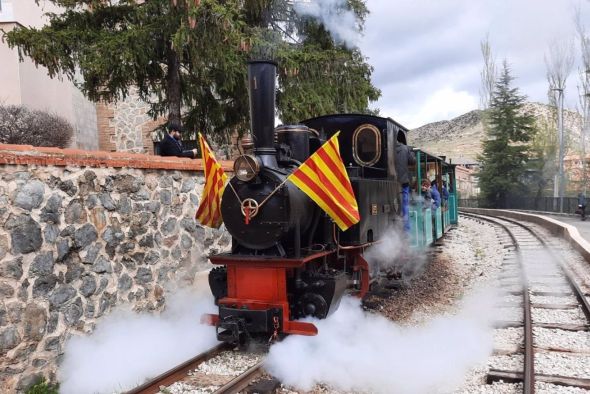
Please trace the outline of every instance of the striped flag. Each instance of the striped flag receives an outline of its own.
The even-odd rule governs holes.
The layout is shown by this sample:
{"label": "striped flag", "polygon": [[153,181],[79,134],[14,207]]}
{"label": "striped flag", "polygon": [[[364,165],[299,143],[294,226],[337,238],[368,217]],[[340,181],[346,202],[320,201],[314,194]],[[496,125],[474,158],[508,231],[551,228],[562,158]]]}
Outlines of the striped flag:
{"label": "striped flag", "polygon": [[196,218],[202,225],[217,228],[221,225],[222,221],[220,205],[222,195],[227,177],[221,166],[216,160],[208,144],[202,134],[199,132],[199,139],[203,162],[205,177],[206,179],[200,204],[196,213]]}
{"label": "striped flag", "polygon": [[342,231],[359,222],[360,218],[357,202],[343,162],[339,152],[338,136],[340,131],[333,136],[326,143],[311,156],[294,172],[287,178],[311,198],[315,202],[333,219]]}

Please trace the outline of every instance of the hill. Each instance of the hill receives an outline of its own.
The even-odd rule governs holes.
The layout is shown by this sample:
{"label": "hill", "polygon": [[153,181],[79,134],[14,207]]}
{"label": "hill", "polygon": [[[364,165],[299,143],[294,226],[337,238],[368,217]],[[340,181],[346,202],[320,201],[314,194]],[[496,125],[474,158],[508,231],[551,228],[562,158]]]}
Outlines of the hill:
{"label": "hill", "polygon": [[[446,156],[455,163],[476,162],[478,154],[482,151],[482,141],[486,138],[482,120],[482,110],[474,110],[453,119],[430,123],[409,131],[408,135],[409,145],[420,147],[433,154]],[[582,125],[582,117],[578,112],[564,110],[565,132],[571,141],[579,141]],[[552,107],[539,103],[527,103],[525,109],[533,114],[539,123],[553,124],[556,120],[553,120]],[[571,145],[579,145],[578,142]]]}

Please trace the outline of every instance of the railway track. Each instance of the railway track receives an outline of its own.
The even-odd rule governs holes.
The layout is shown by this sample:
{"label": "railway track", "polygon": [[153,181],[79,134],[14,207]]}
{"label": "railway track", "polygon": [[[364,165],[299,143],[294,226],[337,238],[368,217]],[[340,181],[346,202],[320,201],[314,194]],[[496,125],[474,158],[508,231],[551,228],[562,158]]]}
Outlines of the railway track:
{"label": "railway track", "polygon": [[[125,394],[153,394],[161,392],[163,389],[183,380],[190,376],[191,372],[197,369],[200,365],[221,355],[222,353],[232,351],[232,346],[222,343],[184,362],[156,377],[129,391]],[[214,393],[219,393],[230,394],[237,393],[249,386],[255,379],[262,375],[263,371],[263,361],[259,361],[237,376],[226,380],[223,384],[218,386]]]}
{"label": "railway track", "polygon": [[[503,287],[508,287],[508,294],[522,297],[522,303],[513,306],[522,306],[522,321],[507,321],[499,322],[501,327],[522,327],[524,331],[524,339],[520,351],[524,356],[523,371],[490,369],[487,375],[487,383],[499,382],[522,383],[524,394],[534,394],[538,382],[555,385],[590,390],[590,379],[577,377],[538,373],[535,368],[536,360],[541,354],[562,353],[571,355],[576,353],[566,349],[544,347],[535,343],[534,329],[562,330],[571,332],[588,331],[590,326],[590,304],[562,257],[549,244],[543,237],[526,225],[507,218],[461,213],[466,217],[491,223],[504,231],[504,235],[500,235],[500,240],[507,252],[503,263],[504,275],[499,278]],[[564,311],[570,312],[576,310],[582,312],[586,320],[585,324],[566,324],[559,322],[538,321],[534,317],[534,310],[543,310],[559,312]],[[542,299],[559,299],[568,301],[563,303],[531,302],[531,298]],[[542,287],[548,283],[552,284],[549,289]]]}

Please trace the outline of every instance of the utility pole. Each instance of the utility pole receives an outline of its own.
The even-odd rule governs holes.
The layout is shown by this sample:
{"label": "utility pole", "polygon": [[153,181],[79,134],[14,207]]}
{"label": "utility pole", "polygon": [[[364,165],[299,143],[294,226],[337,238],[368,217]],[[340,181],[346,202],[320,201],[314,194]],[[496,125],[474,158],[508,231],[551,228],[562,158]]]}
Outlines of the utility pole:
{"label": "utility pole", "polygon": [[585,108],[584,109],[584,120],[582,129],[581,134],[581,139],[582,161],[582,191],[585,197],[586,195],[587,182],[586,165],[586,151],[585,146],[586,134],[586,130],[588,126],[588,116],[589,112],[588,107],[588,101],[590,98],[590,93],[586,92],[584,95]]}
{"label": "utility pole", "polygon": [[564,121],[563,117],[564,107],[564,93],[567,77],[573,66],[574,59],[571,45],[565,44],[560,44],[556,42],[550,46],[550,55],[545,57],[548,73],[548,79],[549,85],[552,91],[557,91],[558,95],[555,101],[558,108],[559,151],[559,164],[557,193],[559,202],[559,211],[563,213],[563,199],[565,192],[564,163],[564,155],[565,151],[564,142]]}
{"label": "utility pole", "polygon": [[590,123],[590,68],[585,70],[585,74],[586,82],[584,85],[584,98],[583,102],[584,106],[583,111],[584,109],[583,119],[584,121],[581,134],[582,136],[582,169],[583,173],[582,180],[583,183],[582,188],[584,196],[586,196],[587,189],[586,154],[586,137]]}
{"label": "utility pole", "polygon": [[559,200],[559,212],[563,212],[564,183],[564,141],[563,118],[563,103],[564,97],[562,88],[554,88],[551,90],[558,92],[558,97],[556,101],[558,106],[558,122],[559,144],[558,180],[557,185],[557,192]]}

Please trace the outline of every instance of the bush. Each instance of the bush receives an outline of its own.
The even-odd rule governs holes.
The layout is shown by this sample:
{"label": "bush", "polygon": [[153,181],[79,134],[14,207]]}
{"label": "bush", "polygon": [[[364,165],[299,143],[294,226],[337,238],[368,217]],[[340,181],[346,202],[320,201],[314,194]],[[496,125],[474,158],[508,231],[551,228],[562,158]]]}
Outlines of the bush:
{"label": "bush", "polygon": [[59,394],[59,384],[53,384],[49,383],[43,378],[35,384],[26,390],[26,394]]}
{"label": "bush", "polygon": [[69,122],[59,116],[42,111],[36,110],[31,110],[23,106],[9,105],[11,106],[0,106],[0,143],[9,144],[20,144],[38,146],[47,146],[64,148],[68,146],[73,134],[73,127]]}

